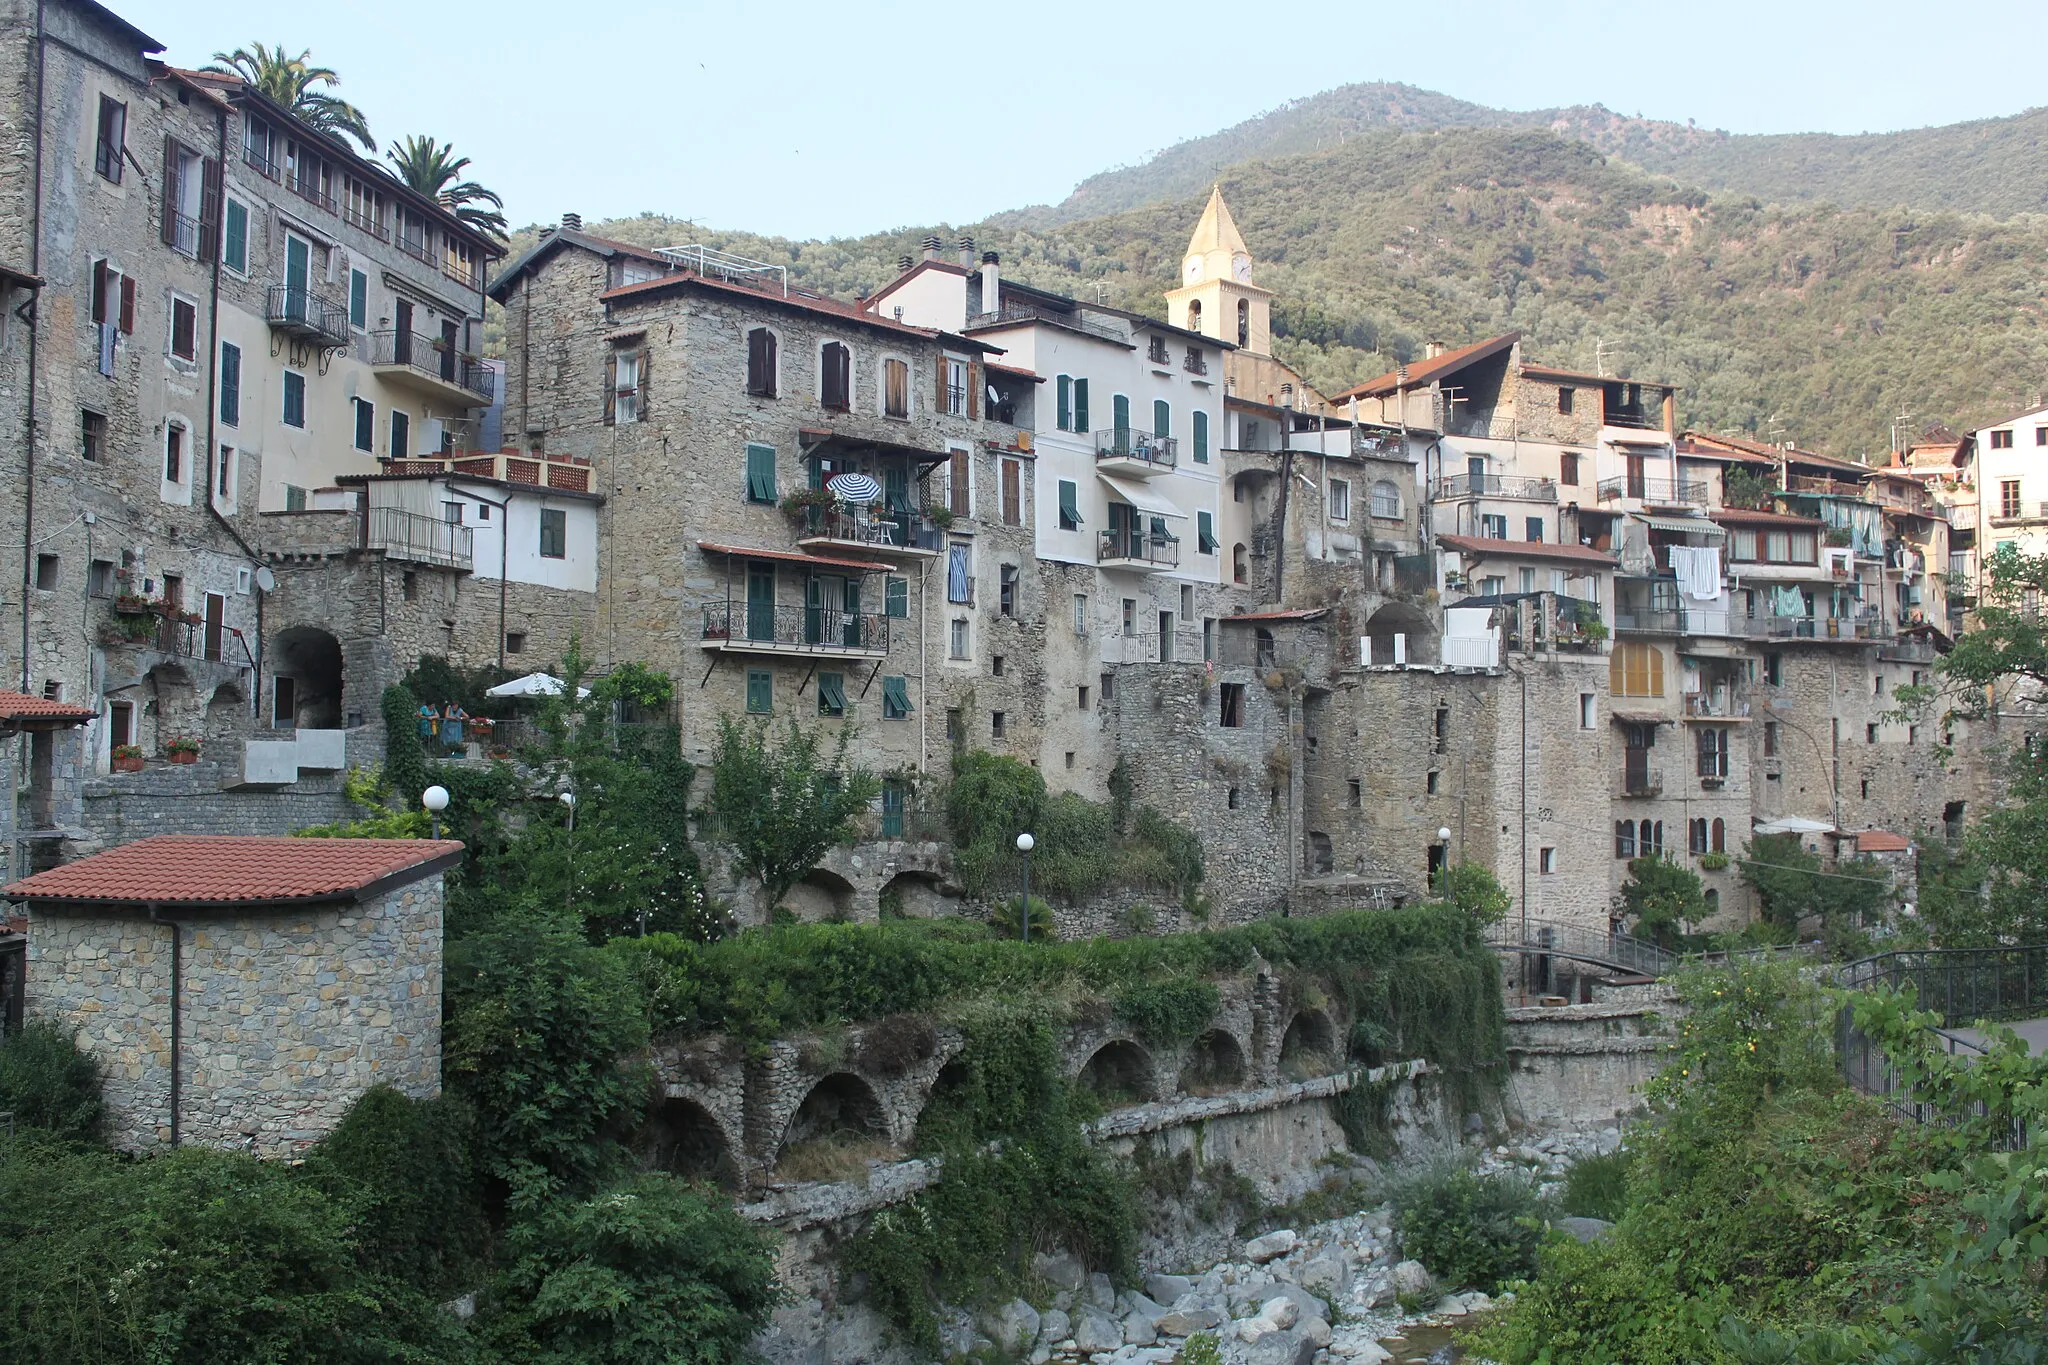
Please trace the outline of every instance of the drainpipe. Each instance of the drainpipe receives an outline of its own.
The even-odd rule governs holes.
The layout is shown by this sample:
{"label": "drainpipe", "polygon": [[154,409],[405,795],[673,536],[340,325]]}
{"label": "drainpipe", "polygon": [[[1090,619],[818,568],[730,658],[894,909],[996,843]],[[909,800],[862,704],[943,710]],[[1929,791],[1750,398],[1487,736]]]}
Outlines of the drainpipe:
{"label": "drainpipe", "polygon": [[[40,297],[37,293],[36,321],[30,327],[24,434],[24,518],[22,528],[23,569],[22,575],[20,691],[30,692],[31,613],[34,554],[34,530],[38,372],[40,325]],[[35,110],[32,127],[33,153],[31,258],[30,273],[41,278],[41,198],[43,183],[43,140],[47,39],[45,22],[47,0],[37,0]]]}

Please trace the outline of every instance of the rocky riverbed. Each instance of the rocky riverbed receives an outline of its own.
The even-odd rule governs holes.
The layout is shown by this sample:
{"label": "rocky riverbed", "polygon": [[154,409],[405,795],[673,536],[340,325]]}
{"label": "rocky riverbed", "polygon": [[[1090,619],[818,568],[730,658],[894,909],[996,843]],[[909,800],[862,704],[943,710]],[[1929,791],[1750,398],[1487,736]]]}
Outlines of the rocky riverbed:
{"label": "rocky riverbed", "polygon": [[[1233,1257],[1190,1274],[1149,1273],[1141,1287],[1119,1291],[1103,1273],[1091,1274],[1072,1256],[1040,1256],[1035,1269],[1052,1291],[1049,1307],[1039,1308],[1019,1299],[976,1315],[956,1314],[946,1329],[948,1355],[991,1349],[1039,1365],[1088,1361],[1092,1365],[1167,1365],[1197,1333],[1213,1336],[1223,1365],[1374,1365],[1378,1362],[1458,1359],[1440,1329],[1494,1306],[1486,1294],[1439,1285],[1426,1266],[1400,1256],[1391,1206],[1384,1205],[1300,1228],[1279,1228],[1243,1242]],[[1554,1195],[1569,1164],[1586,1155],[1613,1151],[1621,1139],[1617,1129],[1561,1134],[1490,1147],[1468,1138],[1480,1171],[1526,1173]],[[1595,1236],[1605,1227],[1592,1220],[1568,1220],[1574,1236]],[[1412,1353],[1426,1344],[1427,1357]]]}

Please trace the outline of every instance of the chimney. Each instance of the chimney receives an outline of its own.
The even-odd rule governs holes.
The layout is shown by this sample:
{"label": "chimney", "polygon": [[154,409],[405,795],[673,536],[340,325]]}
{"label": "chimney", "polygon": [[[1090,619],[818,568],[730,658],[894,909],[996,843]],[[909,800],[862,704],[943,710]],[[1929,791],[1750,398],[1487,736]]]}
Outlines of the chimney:
{"label": "chimney", "polygon": [[999,255],[992,250],[981,254],[981,310],[986,313],[998,312],[1000,307]]}
{"label": "chimney", "polygon": [[580,213],[567,212],[562,215],[561,227],[566,230],[580,232],[584,226]]}
{"label": "chimney", "polygon": [[963,267],[972,268],[975,263],[975,244],[972,236],[963,234],[958,239],[958,263]]}
{"label": "chimney", "polygon": [[907,272],[914,266],[914,258],[906,254],[899,257],[899,267],[901,271]]}
{"label": "chimney", "polygon": [[540,228],[538,234],[539,240],[546,241],[554,235],[557,229],[554,225],[547,225]]}
{"label": "chimney", "polygon": [[927,235],[921,242],[923,259],[927,261],[936,261],[943,246],[942,239],[935,235]]}
{"label": "chimney", "polygon": [[1425,359],[1434,359],[1444,354],[1449,349],[1445,342],[1437,340],[1425,341]]}

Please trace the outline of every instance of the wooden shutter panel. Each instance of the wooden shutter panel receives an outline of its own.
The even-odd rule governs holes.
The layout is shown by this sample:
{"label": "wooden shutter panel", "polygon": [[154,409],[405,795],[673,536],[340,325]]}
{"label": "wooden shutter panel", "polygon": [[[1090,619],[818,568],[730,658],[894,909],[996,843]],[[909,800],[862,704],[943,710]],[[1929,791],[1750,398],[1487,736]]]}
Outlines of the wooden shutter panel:
{"label": "wooden shutter panel", "polygon": [[603,423],[610,426],[615,423],[617,380],[617,357],[615,352],[608,352],[606,356],[603,404]]}
{"label": "wooden shutter panel", "polygon": [[969,452],[957,450],[951,453],[949,477],[950,509],[955,516],[971,516],[970,492]]}
{"label": "wooden shutter panel", "polygon": [[937,358],[933,410],[940,413],[950,413],[951,409],[948,400],[949,357],[942,354]]}
{"label": "wooden shutter panel", "polygon": [[214,261],[219,255],[222,208],[222,177],[220,162],[212,157],[202,160],[202,192],[200,242],[201,259]]}
{"label": "wooden shutter panel", "polygon": [[1073,384],[1074,431],[1085,433],[1090,430],[1088,395],[1088,382],[1086,378],[1077,378]]}
{"label": "wooden shutter panel", "polygon": [[967,415],[970,419],[978,420],[980,415],[980,404],[982,385],[982,368],[979,362],[970,361],[967,367]]}
{"label": "wooden shutter panel", "polygon": [[1020,464],[1014,460],[1002,460],[1001,465],[1001,481],[1002,513],[1005,524],[1012,525],[1021,524]]}
{"label": "wooden shutter panel", "polygon": [[105,258],[93,261],[92,293],[90,302],[93,322],[103,324],[108,321],[110,272]]}
{"label": "wooden shutter panel", "polygon": [[120,277],[120,303],[119,326],[123,333],[132,334],[134,330],[136,295],[135,281],[124,275]]}
{"label": "wooden shutter panel", "polygon": [[648,420],[649,391],[650,349],[643,347],[638,353],[638,367],[637,420],[644,422]]}
{"label": "wooden shutter panel", "polygon": [[176,207],[175,193],[177,178],[177,143],[167,135],[164,141],[162,178],[160,186],[161,221],[161,240],[168,245],[176,245]]}

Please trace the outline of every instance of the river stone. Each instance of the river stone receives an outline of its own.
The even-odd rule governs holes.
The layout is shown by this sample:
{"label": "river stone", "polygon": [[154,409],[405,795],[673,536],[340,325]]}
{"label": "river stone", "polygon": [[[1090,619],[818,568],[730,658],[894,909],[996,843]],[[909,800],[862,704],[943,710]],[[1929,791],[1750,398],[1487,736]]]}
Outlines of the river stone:
{"label": "river stone", "polygon": [[1348,1286],[1351,1278],[1350,1267],[1341,1252],[1332,1249],[1322,1252],[1302,1266],[1298,1275],[1298,1282],[1303,1289],[1325,1298],[1338,1298]]}
{"label": "river stone", "polygon": [[1327,1320],[1329,1316],[1329,1306],[1322,1300],[1295,1285],[1287,1284],[1277,1284],[1269,1287],[1261,1299],[1262,1306],[1276,1299],[1284,1299],[1293,1304],[1300,1318],[1321,1318]]}
{"label": "river stone", "polygon": [[1155,1330],[1162,1336],[1184,1337],[1221,1326],[1226,1319],[1222,1313],[1210,1308],[1197,1306],[1184,1309],[1173,1309],[1155,1323]]}
{"label": "river stone", "polygon": [[1073,1340],[1077,1349],[1084,1353],[1113,1351],[1125,1344],[1121,1324],[1098,1309],[1089,1307],[1081,1310],[1073,1326]]}
{"label": "river stone", "polygon": [[1106,1313],[1113,1311],[1116,1306],[1117,1297],[1112,1283],[1107,1275],[1097,1271],[1088,1277],[1086,1289],[1086,1301],[1092,1306]]}
{"label": "river stone", "polygon": [[1317,1349],[1312,1340],[1302,1332],[1283,1329],[1264,1334],[1245,1348],[1242,1359],[1245,1365],[1312,1365]]}
{"label": "river stone", "polygon": [[1133,1346],[1149,1346],[1155,1343],[1158,1337],[1153,1320],[1141,1313],[1134,1312],[1122,1320],[1122,1344]]}
{"label": "river stone", "polygon": [[1284,1229],[1272,1232],[1251,1240],[1246,1245],[1246,1257],[1255,1263],[1266,1264],[1293,1250],[1299,1241],[1296,1232]]}
{"label": "river stone", "polygon": [[1614,1224],[1600,1219],[1584,1217],[1568,1217],[1558,1220],[1557,1226],[1581,1243],[1589,1243],[1609,1236]]}
{"label": "river stone", "polygon": [[1305,1319],[1299,1326],[1300,1334],[1317,1349],[1328,1347],[1331,1342],[1333,1333],[1330,1325],[1318,1317]]}
{"label": "river stone", "polygon": [[1344,1349],[1341,1353],[1357,1365],[1385,1365],[1394,1360],[1392,1353],[1376,1342],[1363,1342]]}
{"label": "river stone", "polygon": [[1428,1293],[1433,1286],[1434,1282],[1428,1271],[1420,1262],[1411,1259],[1402,1261],[1395,1265],[1392,1272],[1393,1286],[1398,1295],[1418,1295]]}
{"label": "river stone", "polygon": [[1040,1253],[1034,1256],[1034,1268],[1039,1276],[1056,1289],[1071,1291],[1079,1291],[1087,1279],[1085,1268],[1079,1260],[1070,1254],[1051,1255]]}
{"label": "river stone", "polygon": [[1171,1305],[1193,1289],[1193,1282],[1185,1276],[1158,1274],[1146,1276],[1144,1283],[1144,1291],[1152,1299],[1163,1305]]}
{"label": "river stone", "polygon": [[1072,1322],[1067,1313],[1058,1309],[1052,1309],[1041,1314],[1039,1320],[1039,1340],[1043,1343],[1050,1345],[1066,1339],[1073,1330]]}
{"label": "river stone", "polygon": [[1285,1296],[1275,1296],[1262,1304],[1257,1316],[1279,1329],[1292,1328],[1301,1316],[1300,1306]]}
{"label": "river stone", "polygon": [[1040,1329],[1040,1315],[1031,1305],[1021,1299],[1014,1299],[999,1308],[983,1313],[980,1327],[1005,1355],[1014,1356],[1037,1342]]}
{"label": "river stone", "polygon": [[1166,1312],[1165,1306],[1144,1294],[1133,1291],[1127,1291],[1119,1296],[1116,1312],[1120,1315],[1138,1314],[1155,1320]]}

